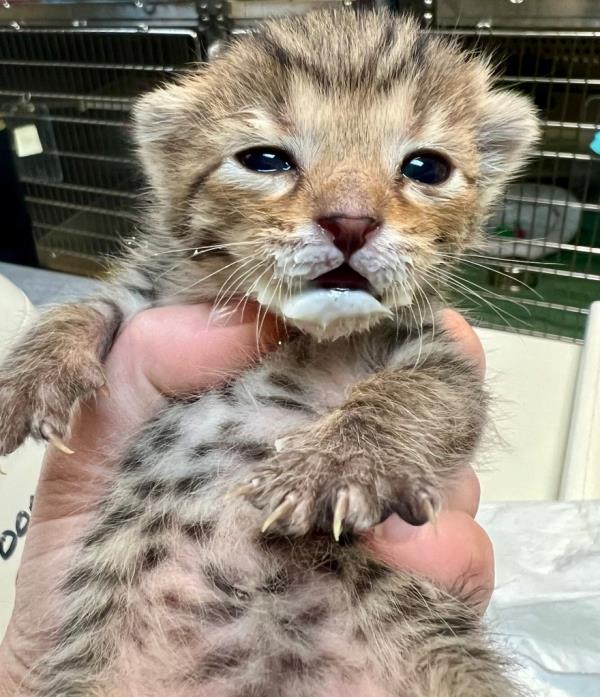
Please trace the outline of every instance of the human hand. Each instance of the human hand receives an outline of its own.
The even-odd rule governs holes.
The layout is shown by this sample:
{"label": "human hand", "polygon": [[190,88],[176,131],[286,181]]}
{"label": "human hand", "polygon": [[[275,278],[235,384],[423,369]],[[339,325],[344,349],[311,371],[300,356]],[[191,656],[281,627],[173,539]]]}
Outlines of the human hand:
{"label": "human hand", "polygon": [[68,444],[75,454],[66,455],[49,446],[43,463],[17,580],[15,606],[5,637],[0,646],[0,697],[26,697],[33,692],[27,680],[30,669],[49,647],[50,635],[60,623],[58,583],[68,569],[83,532],[93,521],[97,503],[102,496],[127,439],[160,408],[167,396],[195,392],[212,387],[249,365],[263,352],[277,345],[275,318],[261,314],[259,319],[255,307],[248,306],[244,311],[228,318],[226,326],[218,326],[208,306],[175,306],[148,310],[137,315],[121,330],[104,365],[110,395],[102,394],[84,404],[73,420]]}
{"label": "human hand", "polygon": [[[13,696],[19,684],[26,695],[28,670],[46,649],[51,631],[59,622],[56,584],[68,567],[83,530],[89,525],[115,463],[116,456],[129,436],[158,409],[166,396],[211,388],[247,365],[278,342],[275,319],[268,317],[261,328],[261,347],[258,343],[256,311],[229,320],[228,326],[215,326],[209,322],[209,306],[180,306],[148,310],[135,317],[121,332],[104,364],[111,395],[102,395],[84,405],[74,421],[68,445],[76,452],[71,457],[50,449],[45,458],[18,579],[15,610],[0,650],[0,695]],[[466,592],[482,587],[491,591],[493,580],[493,560],[490,541],[472,519],[478,504],[478,484],[471,469],[446,497],[446,506],[440,514],[436,532],[429,524],[416,529],[394,516],[374,530],[365,542],[393,565],[409,569],[453,590],[460,583]],[[482,350],[472,330],[457,313],[447,313],[445,319],[465,352],[483,364]],[[490,595],[486,589],[476,601],[483,605]]]}

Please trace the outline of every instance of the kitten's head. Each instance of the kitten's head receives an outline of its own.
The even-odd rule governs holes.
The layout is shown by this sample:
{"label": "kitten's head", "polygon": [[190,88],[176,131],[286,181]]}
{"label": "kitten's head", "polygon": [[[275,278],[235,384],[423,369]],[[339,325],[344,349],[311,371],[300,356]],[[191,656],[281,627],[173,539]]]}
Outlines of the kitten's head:
{"label": "kitten's head", "polygon": [[157,198],[162,224],[182,249],[199,249],[189,263],[194,264],[204,297],[250,296],[294,323],[318,335],[332,336],[364,329],[405,305],[422,302],[440,283],[438,268],[444,259],[476,243],[484,217],[508,177],[518,172],[539,131],[534,110],[527,98],[493,88],[490,65],[446,39],[420,30],[413,21],[384,13],[361,13],[339,10],[268,21],[258,33],[237,40],[221,57],[191,76],[142,98],[136,109],[136,132],[143,162]]}

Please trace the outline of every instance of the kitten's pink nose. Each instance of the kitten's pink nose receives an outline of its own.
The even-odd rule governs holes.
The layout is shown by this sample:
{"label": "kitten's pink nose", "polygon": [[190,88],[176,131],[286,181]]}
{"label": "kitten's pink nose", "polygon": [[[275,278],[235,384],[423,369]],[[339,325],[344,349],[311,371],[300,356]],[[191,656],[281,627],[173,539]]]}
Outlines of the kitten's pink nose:
{"label": "kitten's pink nose", "polygon": [[317,220],[319,225],[333,236],[333,242],[344,254],[347,259],[365,244],[366,240],[368,234],[378,229],[381,224],[379,221],[371,217],[360,217],[331,216],[327,217],[322,217]]}

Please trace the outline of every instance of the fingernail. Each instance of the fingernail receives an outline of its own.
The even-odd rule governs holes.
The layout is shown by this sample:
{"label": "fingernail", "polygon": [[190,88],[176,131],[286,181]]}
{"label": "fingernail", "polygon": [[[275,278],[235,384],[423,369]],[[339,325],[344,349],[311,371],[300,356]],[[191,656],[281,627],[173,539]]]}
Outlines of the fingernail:
{"label": "fingernail", "polygon": [[244,304],[232,303],[214,308],[209,312],[208,327],[219,328],[235,328],[244,325],[256,325],[258,344],[261,353],[272,351],[283,342],[283,336],[288,333],[285,332],[283,320],[277,319],[273,314],[263,312],[255,302]]}
{"label": "fingernail", "polygon": [[379,542],[394,544],[403,543],[413,539],[416,535],[420,534],[421,527],[411,525],[398,516],[393,514],[382,523],[374,528],[373,533],[374,539]]}

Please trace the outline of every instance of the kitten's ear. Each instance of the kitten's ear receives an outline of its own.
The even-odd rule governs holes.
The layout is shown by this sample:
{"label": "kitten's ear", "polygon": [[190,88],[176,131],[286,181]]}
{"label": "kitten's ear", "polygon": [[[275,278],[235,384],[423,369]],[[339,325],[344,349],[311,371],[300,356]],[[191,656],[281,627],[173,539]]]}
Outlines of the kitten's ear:
{"label": "kitten's ear", "polygon": [[512,92],[491,90],[485,97],[479,124],[478,140],[481,157],[481,173],[484,185],[500,186],[509,178],[520,173],[524,164],[538,141],[540,133],[540,125],[534,104],[528,97]]}
{"label": "kitten's ear", "polygon": [[133,107],[133,134],[140,158],[151,184],[158,189],[168,188],[168,180],[173,174],[173,170],[182,159],[177,155],[185,145],[185,137],[189,135],[190,124],[194,124],[194,115],[199,121],[197,91],[184,83],[159,88],[141,97]]}
{"label": "kitten's ear", "polygon": [[133,126],[134,138],[140,149],[160,147],[176,134],[179,126],[184,119],[188,108],[189,96],[187,89],[183,85],[176,84],[156,89],[140,97],[134,105],[133,110]]}

